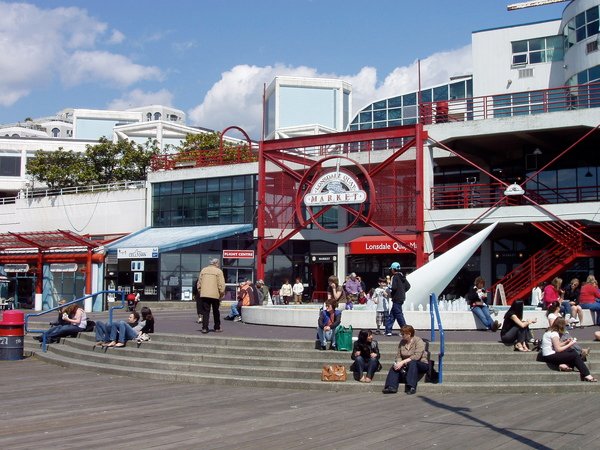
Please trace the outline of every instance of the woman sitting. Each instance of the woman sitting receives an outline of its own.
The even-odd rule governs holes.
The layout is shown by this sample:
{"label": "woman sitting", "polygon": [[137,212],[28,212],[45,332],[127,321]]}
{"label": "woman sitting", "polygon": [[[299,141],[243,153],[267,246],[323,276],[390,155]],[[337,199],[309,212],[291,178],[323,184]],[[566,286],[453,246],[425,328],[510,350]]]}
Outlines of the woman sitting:
{"label": "woman sitting", "polygon": [[570,338],[561,342],[561,336],[565,333],[566,323],[563,317],[557,317],[554,321],[552,326],[544,333],[541,346],[542,356],[542,360],[547,363],[558,365],[560,371],[569,371],[576,367],[580,373],[580,377],[581,381],[592,382],[598,382],[590,373],[580,354],[572,348],[576,343],[576,339]]}
{"label": "woman sitting", "polygon": [[320,311],[318,320],[317,333],[317,337],[320,343],[321,350],[326,350],[327,341],[331,341],[330,351],[336,349],[336,337],[335,330],[341,323],[341,311],[337,310],[337,302],[328,301],[324,310]]}
{"label": "woman sitting", "polygon": [[567,317],[567,313],[571,316],[567,322],[569,324],[582,324],[584,319],[583,314],[583,310],[579,304],[580,286],[579,279],[573,278],[564,291],[564,296],[561,308],[564,317]]}
{"label": "woman sitting", "polygon": [[421,338],[415,335],[415,330],[411,325],[406,325],[401,328],[401,340],[399,344],[395,362],[389,371],[386,379],[385,386],[382,392],[386,394],[396,393],[402,377],[405,377],[405,392],[410,395],[415,394],[419,378],[429,370],[429,360],[425,343]]}
{"label": "woman sitting", "polygon": [[550,284],[546,285],[544,289],[543,298],[543,309],[547,309],[550,304],[556,301],[562,302],[564,292],[561,288],[563,279],[555,277]]}
{"label": "woman sitting", "polygon": [[38,340],[42,341],[45,334],[46,338],[46,342],[51,343],[56,342],[59,338],[71,335],[75,335],[86,330],[87,322],[87,317],[85,311],[76,303],[65,308],[61,318],[67,324],[55,326],[51,328],[38,337]]}
{"label": "woman sitting", "polygon": [[595,320],[595,325],[600,325],[600,304],[598,301],[600,298],[600,290],[596,279],[594,275],[589,275],[586,280],[586,283],[582,287],[580,291],[579,299],[579,303],[582,308],[591,310],[596,315]]}
{"label": "woman sitting", "polygon": [[358,335],[358,339],[354,343],[351,357],[354,362],[351,367],[354,373],[354,378],[360,382],[371,383],[375,372],[381,370],[381,364],[379,363],[380,353],[377,341],[373,339],[373,334],[371,330],[361,330]]}
{"label": "woman sitting", "polygon": [[[562,317],[561,312],[561,304],[558,302],[554,302],[548,306],[547,317],[548,321],[548,325],[550,328],[558,317]],[[586,361],[588,354],[589,356],[590,348],[581,348],[578,343],[571,347],[581,355],[583,360]],[[561,336],[561,341],[565,341],[571,337],[567,329]]]}
{"label": "woman sitting", "polygon": [[529,325],[537,322],[536,318],[527,320],[523,320],[523,301],[515,301],[508,310],[505,315],[500,335],[503,343],[509,345],[514,344],[514,351],[529,352],[530,350],[527,344],[532,337],[531,333],[529,329]]}

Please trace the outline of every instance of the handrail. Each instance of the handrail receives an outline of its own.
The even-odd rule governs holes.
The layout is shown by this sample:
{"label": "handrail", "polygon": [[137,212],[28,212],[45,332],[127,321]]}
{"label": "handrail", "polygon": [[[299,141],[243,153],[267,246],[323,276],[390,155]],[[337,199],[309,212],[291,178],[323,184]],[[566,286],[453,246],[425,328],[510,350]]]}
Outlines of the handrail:
{"label": "handrail", "polygon": [[79,303],[90,297],[95,297],[101,294],[121,294],[121,306],[112,306],[109,310],[109,325],[112,324],[112,313],[114,309],[123,309],[125,304],[125,295],[124,291],[119,291],[107,290],[105,291],[100,291],[71,301],[38,313],[30,313],[25,315],[24,326],[25,332],[32,333],[42,333],[42,352],[46,353],[47,349],[46,335],[44,333],[48,330],[29,329],[28,326],[30,317],[39,317],[76,303]]}
{"label": "handrail", "polygon": [[440,315],[437,298],[435,293],[431,293],[429,303],[430,307],[429,309],[431,321],[431,331],[430,342],[435,342],[435,333],[434,312],[435,310],[435,317],[437,318],[437,322],[440,335],[440,351],[438,355],[438,362],[439,384],[443,383],[443,359],[445,352],[445,335]]}

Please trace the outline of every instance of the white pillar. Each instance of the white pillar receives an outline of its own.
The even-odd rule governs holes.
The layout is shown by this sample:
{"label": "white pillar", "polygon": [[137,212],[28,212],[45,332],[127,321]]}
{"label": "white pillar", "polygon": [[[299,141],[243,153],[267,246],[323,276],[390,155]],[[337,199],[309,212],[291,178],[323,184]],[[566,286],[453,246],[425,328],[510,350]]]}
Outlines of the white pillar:
{"label": "white pillar", "polygon": [[35,298],[34,303],[34,307],[35,311],[41,311],[42,309],[42,294],[40,294],[36,293],[34,297]]}

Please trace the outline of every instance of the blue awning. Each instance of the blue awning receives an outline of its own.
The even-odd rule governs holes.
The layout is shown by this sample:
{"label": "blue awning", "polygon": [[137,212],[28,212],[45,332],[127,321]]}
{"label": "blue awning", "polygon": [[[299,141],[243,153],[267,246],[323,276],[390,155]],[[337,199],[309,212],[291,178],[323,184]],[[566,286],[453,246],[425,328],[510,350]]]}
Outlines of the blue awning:
{"label": "blue awning", "polygon": [[238,234],[253,231],[253,224],[238,224],[236,225],[219,225],[180,227],[162,228],[145,228],[109,244],[105,246],[107,253],[112,254],[116,253],[118,248],[137,248],[158,247],[159,252],[166,252],[207,242],[232,236]]}

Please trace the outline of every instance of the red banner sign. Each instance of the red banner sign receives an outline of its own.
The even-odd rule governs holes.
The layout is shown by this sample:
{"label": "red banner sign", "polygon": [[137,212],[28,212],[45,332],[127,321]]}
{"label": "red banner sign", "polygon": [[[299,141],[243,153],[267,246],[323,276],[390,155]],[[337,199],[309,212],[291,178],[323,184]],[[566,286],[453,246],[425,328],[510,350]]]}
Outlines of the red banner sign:
{"label": "red banner sign", "polygon": [[397,242],[386,236],[365,236],[355,239],[348,244],[349,248],[349,254],[394,254],[413,253],[416,248],[416,240],[414,235],[408,236],[399,236],[399,238],[408,245],[408,247]]}

